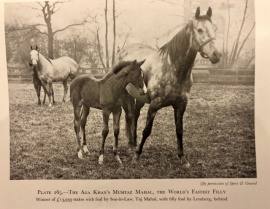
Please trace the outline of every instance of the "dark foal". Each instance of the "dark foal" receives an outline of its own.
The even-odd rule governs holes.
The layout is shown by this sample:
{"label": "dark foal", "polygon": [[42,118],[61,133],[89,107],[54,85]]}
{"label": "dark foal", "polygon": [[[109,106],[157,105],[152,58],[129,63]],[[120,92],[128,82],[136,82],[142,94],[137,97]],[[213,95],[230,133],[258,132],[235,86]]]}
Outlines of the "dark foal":
{"label": "dark foal", "polygon": [[[113,151],[116,159],[119,163],[122,163],[118,154],[118,149],[119,123],[122,110],[121,108],[124,98],[121,96],[124,95],[126,86],[130,83],[134,85],[141,93],[144,86],[142,71],[140,67],[144,62],[144,61],[138,63],[135,59],[133,62],[121,62],[112,69],[103,79],[99,80],[90,75],[82,75],[77,77],[71,82],[70,89],[70,96],[74,111],[74,125],[77,141],[77,147],[78,157],[82,159],[83,157],[83,153],[90,154],[86,144],[85,127],[89,113],[91,107],[102,110],[103,117],[103,121],[102,142],[100,148],[99,164],[103,164],[105,141],[109,131],[108,122],[110,114],[113,113],[113,124],[115,141],[114,139]],[[81,145],[80,128],[82,129],[82,135],[83,141]]]}

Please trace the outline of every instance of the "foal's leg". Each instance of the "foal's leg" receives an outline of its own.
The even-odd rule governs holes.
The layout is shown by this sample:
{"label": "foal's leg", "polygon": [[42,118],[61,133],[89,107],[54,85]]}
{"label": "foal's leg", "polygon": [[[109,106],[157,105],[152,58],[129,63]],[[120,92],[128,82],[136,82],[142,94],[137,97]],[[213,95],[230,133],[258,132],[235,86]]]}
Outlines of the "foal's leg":
{"label": "foal's leg", "polygon": [[103,114],[103,125],[102,138],[102,142],[100,148],[100,153],[99,160],[99,164],[103,164],[104,156],[104,151],[105,141],[109,131],[108,123],[109,119],[109,116],[111,112],[107,110],[102,110]]}
{"label": "foal's leg", "polygon": [[113,112],[113,121],[114,133],[115,141],[114,139],[113,151],[115,158],[120,164],[122,163],[120,158],[118,154],[118,143],[119,131],[119,127],[120,119],[122,111],[121,106],[116,106]]}
{"label": "foal's leg", "polygon": [[65,102],[66,97],[68,89],[67,80],[67,79],[62,82],[64,87],[64,93],[63,97],[62,102]]}
{"label": "foal's leg", "polygon": [[87,116],[88,118],[90,108],[87,105],[83,104],[83,107],[81,113],[81,125],[83,137],[83,142],[82,144],[84,153],[88,154],[89,155],[90,153],[87,147],[86,140],[85,128],[87,120]]}
{"label": "foal's leg", "polygon": [[191,165],[188,162],[188,161],[183,161],[184,154],[183,149],[183,116],[186,109],[187,103],[188,100],[186,95],[184,94],[177,100],[173,106],[174,110],[174,114],[176,130],[177,139],[178,151],[178,156],[180,159],[182,164],[184,162],[185,166],[188,167]]}
{"label": "foal's leg", "polygon": [[73,103],[74,113],[74,128],[76,135],[77,142],[77,146],[78,158],[83,159],[82,147],[81,142],[80,132],[81,122],[81,115],[82,101],[77,101],[79,100],[74,101],[76,99],[72,100],[75,102]]}

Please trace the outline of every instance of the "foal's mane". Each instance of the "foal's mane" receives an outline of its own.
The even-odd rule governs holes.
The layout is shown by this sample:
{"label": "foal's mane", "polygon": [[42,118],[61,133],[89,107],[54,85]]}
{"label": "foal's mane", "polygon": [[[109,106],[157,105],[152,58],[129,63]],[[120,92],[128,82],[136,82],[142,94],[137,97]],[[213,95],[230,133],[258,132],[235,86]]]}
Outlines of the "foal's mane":
{"label": "foal's mane", "polygon": [[112,75],[116,74],[121,71],[121,70],[127,66],[131,65],[132,63],[132,61],[122,61],[120,62],[111,69],[101,80],[102,81],[104,81],[111,77]]}

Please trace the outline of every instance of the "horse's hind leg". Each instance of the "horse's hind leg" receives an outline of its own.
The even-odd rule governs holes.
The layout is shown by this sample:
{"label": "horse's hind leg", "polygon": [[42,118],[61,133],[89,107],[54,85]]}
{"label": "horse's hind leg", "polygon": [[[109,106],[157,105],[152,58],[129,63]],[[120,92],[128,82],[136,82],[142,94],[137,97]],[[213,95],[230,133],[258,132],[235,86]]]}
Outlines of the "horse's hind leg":
{"label": "horse's hind leg", "polygon": [[67,80],[68,79],[64,80],[63,83],[62,81],[64,89],[64,93],[62,102],[65,102],[68,89]]}
{"label": "horse's hind leg", "polygon": [[102,113],[103,111],[103,125],[102,138],[102,142],[100,148],[100,153],[99,160],[99,164],[103,164],[104,156],[104,151],[105,141],[107,136],[109,132],[108,122],[109,120],[109,116],[111,112],[107,110],[103,110]]}
{"label": "horse's hind leg", "polygon": [[83,142],[82,144],[84,153],[85,153],[89,155],[90,153],[87,147],[86,141],[85,126],[86,126],[87,118],[88,117],[90,108],[87,105],[83,104],[83,107],[81,113],[81,125],[83,136]]}
{"label": "horse's hind leg", "polygon": [[183,162],[184,164],[184,166],[189,167],[190,165],[187,160],[183,160],[184,155],[183,148],[183,116],[186,109],[187,103],[187,97],[186,95],[182,95],[175,103],[173,106],[174,110],[175,123],[176,129],[177,140],[178,150],[178,156],[180,159],[182,164]]}
{"label": "horse's hind leg", "polygon": [[81,122],[81,115],[82,101],[76,101],[78,100],[74,101],[73,105],[74,111],[74,128],[76,135],[77,142],[77,146],[78,158],[83,159],[82,147],[81,142],[80,132]]}
{"label": "horse's hind leg", "polygon": [[121,106],[116,106],[113,112],[113,121],[114,133],[115,141],[114,139],[113,151],[115,158],[119,163],[122,163],[118,153],[118,143],[119,131],[119,127],[120,119],[122,111]]}
{"label": "horse's hind leg", "polygon": [[44,95],[43,102],[43,106],[45,104],[46,100],[46,94],[47,96],[45,88],[43,86]]}
{"label": "horse's hind leg", "polygon": [[55,104],[54,94],[53,85],[51,88],[52,96],[53,104]]}

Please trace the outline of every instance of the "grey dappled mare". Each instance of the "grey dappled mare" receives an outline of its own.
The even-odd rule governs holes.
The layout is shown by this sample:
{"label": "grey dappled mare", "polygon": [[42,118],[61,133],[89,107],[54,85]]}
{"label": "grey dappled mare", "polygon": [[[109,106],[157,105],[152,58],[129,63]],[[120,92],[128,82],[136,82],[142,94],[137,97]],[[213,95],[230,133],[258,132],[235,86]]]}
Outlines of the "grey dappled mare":
{"label": "grey dappled mare", "polygon": [[[215,46],[216,28],[211,19],[212,13],[210,6],[205,16],[200,14],[200,8],[197,8],[195,16],[185,25],[181,29],[169,42],[157,50],[142,44],[133,44],[126,47],[118,53],[118,61],[135,59],[139,60],[146,59],[146,61],[142,66],[145,78],[145,83],[147,87],[149,105],[146,124],[142,134],[142,138],[140,143],[136,149],[134,158],[138,160],[142,152],[145,141],[151,133],[154,119],[158,110],[167,106],[172,106],[174,110],[174,114],[177,140],[178,154],[182,164],[183,161],[188,168],[189,162],[184,158],[183,143],[183,116],[188,102],[187,93],[189,93],[193,82],[192,77],[192,69],[198,51],[203,58],[209,59],[212,63],[216,63],[220,61],[221,54]],[[132,123],[126,122],[131,125],[127,128],[130,145],[137,146],[137,122],[140,114],[140,110],[145,104],[139,98],[135,101],[131,96],[126,101],[130,111],[126,111],[126,120],[132,120]]]}

